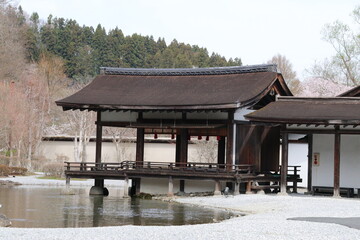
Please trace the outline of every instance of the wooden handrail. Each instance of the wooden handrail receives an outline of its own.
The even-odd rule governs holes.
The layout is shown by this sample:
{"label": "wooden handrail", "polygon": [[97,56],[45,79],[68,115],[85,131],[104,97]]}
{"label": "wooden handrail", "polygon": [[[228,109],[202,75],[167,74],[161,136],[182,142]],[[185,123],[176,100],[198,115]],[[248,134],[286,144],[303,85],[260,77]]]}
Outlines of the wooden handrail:
{"label": "wooden handrail", "polygon": [[155,169],[182,170],[200,170],[229,172],[233,172],[238,173],[238,172],[247,173],[253,173],[254,165],[242,164],[224,164],[212,163],[190,162],[185,163],[165,162],[152,162],[146,161],[142,162],[130,161],[123,161],[119,163],[111,162],[100,163],[90,162],[65,162],[67,171],[76,171],[80,170],[81,171],[116,170],[120,170],[127,169],[125,170],[136,169]]}

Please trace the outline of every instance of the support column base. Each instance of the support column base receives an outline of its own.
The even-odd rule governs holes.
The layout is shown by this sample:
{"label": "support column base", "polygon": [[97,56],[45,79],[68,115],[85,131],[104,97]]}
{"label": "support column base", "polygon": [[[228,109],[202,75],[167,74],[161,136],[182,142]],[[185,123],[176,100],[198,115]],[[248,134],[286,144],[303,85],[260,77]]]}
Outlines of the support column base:
{"label": "support column base", "polygon": [[214,196],[221,195],[221,191],[214,191]]}
{"label": "support column base", "polygon": [[92,186],[90,190],[89,195],[99,195],[108,196],[109,194],[109,192],[107,188],[96,186]]}

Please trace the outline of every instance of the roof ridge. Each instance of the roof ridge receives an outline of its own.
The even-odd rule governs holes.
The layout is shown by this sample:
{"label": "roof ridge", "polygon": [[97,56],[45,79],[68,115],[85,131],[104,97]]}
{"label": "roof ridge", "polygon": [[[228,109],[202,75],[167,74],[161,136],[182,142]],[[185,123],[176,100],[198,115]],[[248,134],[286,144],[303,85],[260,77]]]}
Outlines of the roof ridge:
{"label": "roof ridge", "polygon": [[277,72],[277,64],[262,64],[260,65],[234,66],[228,67],[220,67],[198,68],[145,68],[125,68],[103,67],[100,68],[101,73],[107,75],[132,75],[155,76],[175,76],[198,75],[214,75],[237,74],[245,73],[262,72]]}

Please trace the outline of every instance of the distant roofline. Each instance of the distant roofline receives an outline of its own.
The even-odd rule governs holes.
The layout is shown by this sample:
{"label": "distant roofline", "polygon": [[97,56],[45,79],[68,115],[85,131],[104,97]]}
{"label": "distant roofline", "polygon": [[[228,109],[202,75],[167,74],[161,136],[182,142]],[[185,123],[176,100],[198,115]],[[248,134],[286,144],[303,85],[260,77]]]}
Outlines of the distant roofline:
{"label": "distant roofline", "polygon": [[260,65],[237,66],[225,67],[220,67],[198,68],[167,68],[163,69],[153,68],[124,68],[104,67],[100,67],[100,73],[107,75],[129,75],[152,76],[176,76],[199,75],[214,75],[237,74],[247,73],[262,72],[273,72],[277,73],[277,64],[262,64]]}
{"label": "distant roofline", "polygon": [[279,101],[293,101],[291,102],[300,101],[304,101],[308,102],[321,101],[325,102],[330,101],[344,102],[347,101],[360,101],[360,98],[358,97],[337,97],[339,96],[333,97],[303,97],[285,96],[280,96],[276,99]]}

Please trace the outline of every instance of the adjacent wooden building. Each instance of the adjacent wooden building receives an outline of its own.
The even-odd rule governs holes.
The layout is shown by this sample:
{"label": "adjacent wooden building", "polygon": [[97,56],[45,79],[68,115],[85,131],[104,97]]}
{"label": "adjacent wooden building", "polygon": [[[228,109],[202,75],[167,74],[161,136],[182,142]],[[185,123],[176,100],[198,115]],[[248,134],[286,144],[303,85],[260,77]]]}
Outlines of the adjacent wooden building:
{"label": "adjacent wooden building", "polygon": [[282,162],[286,165],[287,159],[287,147],[288,143],[287,139],[289,134],[303,134],[309,145],[308,158],[308,192],[319,193],[333,192],[333,196],[339,196],[343,193],[349,196],[353,196],[356,191],[359,195],[360,183],[359,171],[360,167],[360,101],[359,97],[360,88],[357,87],[337,97],[331,98],[309,98],[279,97],[278,101],[270,103],[265,107],[244,117],[253,123],[268,124],[281,127],[283,154]]}

